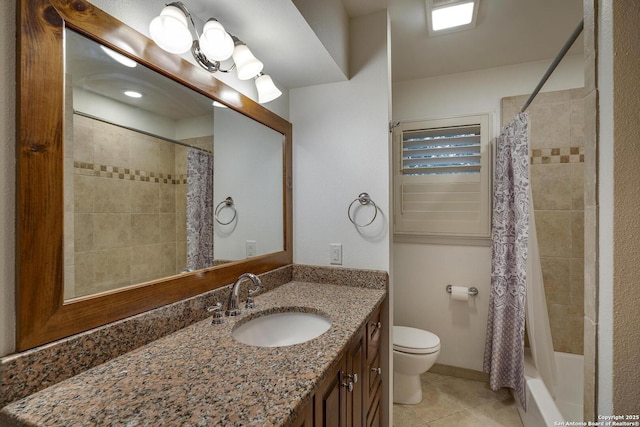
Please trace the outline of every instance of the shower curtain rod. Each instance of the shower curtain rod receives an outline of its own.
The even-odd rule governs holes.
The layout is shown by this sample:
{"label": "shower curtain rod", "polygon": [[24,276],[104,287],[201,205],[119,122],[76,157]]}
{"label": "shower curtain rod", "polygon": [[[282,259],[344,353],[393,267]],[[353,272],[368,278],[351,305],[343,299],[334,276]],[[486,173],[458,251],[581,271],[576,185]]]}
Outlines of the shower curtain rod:
{"label": "shower curtain rod", "polygon": [[163,140],[167,142],[179,145],[212,154],[212,152],[206,149],[188,144],[183,142],[155,134],[131,127],[119,124],[90,114],[79,111],[74,109],[73,112],[74,114],[95,120],[111,125],[139,133],[159,139]]}
{"label": "shower curtain rod", "polygon": [[547,70],[538,84],[522,108],[520,112],[524,112],[529,106],[550,76],[554,71],[560,62],[564,57],[575,41],[583,30],[584,23],[584,19],[582,19],[567,41],[566,41],[550,66]]}

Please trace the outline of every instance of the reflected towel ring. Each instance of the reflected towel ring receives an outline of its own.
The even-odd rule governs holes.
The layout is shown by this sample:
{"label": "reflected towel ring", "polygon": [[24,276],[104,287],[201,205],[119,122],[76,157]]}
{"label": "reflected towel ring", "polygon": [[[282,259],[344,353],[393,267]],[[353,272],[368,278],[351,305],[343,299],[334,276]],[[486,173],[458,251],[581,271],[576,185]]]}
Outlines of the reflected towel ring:
{"label": "reflected towel ring", "polygon": [[[214,217],[217,222],[222,225],[227,225],[234,221],[237,215],[237,212],[232,197],[228,196],[225,200],[221,202],[217,205],[214,213]],[[233,210],[233,217],[227,222],[222,222],[218,217],[219,213],[225,208],[229,208]]]}
{"label": "reflected towel ring", "polygon": [[[366,192],[362,192],[364,193],[359,194],[358,198],[354,199],[351,203],[348,208],[348,215],[349,219],[355,226],[360,227],[364,227],[368,226],[373,223],[377,216],[378,210],[377,206],[375,203]],[[368,223],[364,224],[357,224],[351,214],[351,211],[353,204],[358,201],[362,205],[366,205],[371,204],[374,208],[374,214],[372,218]]]}

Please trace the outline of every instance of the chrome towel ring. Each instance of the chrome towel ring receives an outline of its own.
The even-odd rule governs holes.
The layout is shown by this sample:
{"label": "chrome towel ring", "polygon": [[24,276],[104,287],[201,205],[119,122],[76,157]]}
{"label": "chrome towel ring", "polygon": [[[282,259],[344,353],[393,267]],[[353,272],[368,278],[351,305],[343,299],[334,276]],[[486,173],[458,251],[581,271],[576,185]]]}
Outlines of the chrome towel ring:
{"label": "chrome towel ring", "polygon": [[[373,223],[377,216],[378,208],[374,201],[371,198],[368,193],[364,192],[359,194],[358,198],[354,199],[351,203],[348,208],[348,216],[350,221],[357,227],[364,227],[368,226]],[[359,202],[361,206],[371,204],[374,209],[374,215],[368,223],[364,224],[360,224],[356,223],[352,215],[352,208],[355,202]]]}
{"label": "chrome towel ring", "polygon": [[[214,213],[214,217],[217,222],[222,225],[228,225],[236,219],[237,213],[232,197],[229,196],[224,200],[217,205]],[[233,209],[233,217],[227,222],[222,222],[218,217],[219,213],[225,208]]]}

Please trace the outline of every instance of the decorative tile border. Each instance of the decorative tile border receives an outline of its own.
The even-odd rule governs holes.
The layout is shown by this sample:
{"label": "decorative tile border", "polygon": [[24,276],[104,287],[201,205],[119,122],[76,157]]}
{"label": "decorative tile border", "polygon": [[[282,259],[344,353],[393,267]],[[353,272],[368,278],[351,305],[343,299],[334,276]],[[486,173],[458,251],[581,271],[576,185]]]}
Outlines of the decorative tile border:
{"label": "decorative tile border", "polygon": [[136,170],[122,167],[74,161],[74,168],[77,175],[86,175],[99,177],[121,179],[126,180],[158,183],[171,184],[187,184],[187,178],[186,174],[175,175],[158,172],[152,172],[141,170]]}
{"label": "decorative tile border", "polygon": [[540,149],[532,149],[531,164],[549,164],[572,163],[584,163],[584,147],[579,147],[546,148]]}

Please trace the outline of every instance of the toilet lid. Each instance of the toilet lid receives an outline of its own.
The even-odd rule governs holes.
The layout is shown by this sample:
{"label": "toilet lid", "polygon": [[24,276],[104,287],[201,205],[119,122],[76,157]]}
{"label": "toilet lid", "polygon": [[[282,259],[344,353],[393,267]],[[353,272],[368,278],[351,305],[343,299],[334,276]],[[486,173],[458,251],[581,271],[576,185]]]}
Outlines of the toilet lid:
{"label": "toilet lid", "polygon": [[393,326],[393,346],[395,350],[407,353],[420,354],[428,354],[440,350],[440,341],[438,336],[428,331],[404,326]]}

